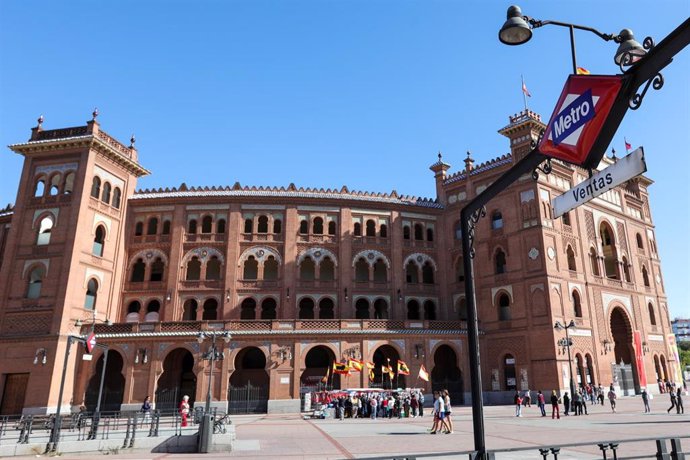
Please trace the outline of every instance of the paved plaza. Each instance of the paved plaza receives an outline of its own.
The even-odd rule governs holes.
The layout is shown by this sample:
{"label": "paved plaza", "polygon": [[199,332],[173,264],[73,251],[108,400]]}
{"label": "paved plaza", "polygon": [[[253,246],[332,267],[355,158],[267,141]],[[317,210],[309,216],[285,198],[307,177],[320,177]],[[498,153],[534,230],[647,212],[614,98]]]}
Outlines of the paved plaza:
{"label": "paved plaza", "polygon": [[[304,420],[296,415],[275,415],[239,416],[232,418],[237,430],[237,441],[233,452],[225,454],[120,454],[116,458],[141,459],[205,458],[266,459],[335,459],[408,456],[420,458],[467,458],[463,453],[473,448],[471,407],[454,408],[455,432],[449,435],[442,434],[430,435],[427,430],[432,420],[430,416],[413,419],[343,420]],[[488,449],[516,449],[559,444],[591,443],[591,445],[563,449],[558,459],[578,459],[601,458],[596,442],[675,436],[690,436],[690,415],[667,414],[668,398],[663,394],[652,401],[652,414],[643,414],[640,397],[620,398],[617,413],[613,414],[608,406],[588,406],[589,415],[563,417],[559,420],[552,420],[550,416],[541,417],[537,407],[525,408],[521,418],[514,417],[514,406],[491,406],[485,408],[485,423]],[[617,457],[652,458],[655,451],[654,441],[620,444]],[[517,451],[497,453],[499,459],[541,458],[535,450]],[[690,437],[682,441],[686,452],[690,450]],[[61,458],[86,458],[82,456],[68,455]]]}

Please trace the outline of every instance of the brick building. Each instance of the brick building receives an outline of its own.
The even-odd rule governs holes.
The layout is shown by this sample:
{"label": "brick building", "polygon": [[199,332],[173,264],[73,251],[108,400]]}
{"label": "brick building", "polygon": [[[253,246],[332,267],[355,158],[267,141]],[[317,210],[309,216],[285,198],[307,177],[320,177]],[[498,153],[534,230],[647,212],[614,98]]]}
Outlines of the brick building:
{"label": "brick building", "polygon": [[[217,341],[225,359],[213,364],[213,406],[233,410],[297,411],[302,393],[317,388],[334,360],[359,358],[376,363],[373,382],[366,373],[332,377],[327,384],[335,388],[408,386],[449,387],[456,403],[469,402],[464,291],[458,218],[462,206],[528,152],[530,143],[544,126],[538,114],[528,111],[515,115],[499,132],[509,139],[511,153],[477,166],[469,155],[462,170],[451,174],[441,156],[431,167],[436,185],[436,199],[354,191],[271,187],[179,187],[135,192],[137,178],[147,173],[132,142],[128,147],[101,130],[96,117],[81,127],[44,130],[40,119],[29,141],[9,146],[25,159],[15,206],[0,213],[0,414],[55,412],[68,334],[96,332],[99,343],[109,345],[102,409],[137,409],[148,394],[160,408],[173,408],[183,393],[198,401],[206,399],[211,364],[201,356],[211,341],[197,342],[199,331],[231,333],[229,342]],[[678,367],[670,350],[672,335],[648,199],[649,178],[639,177],[558,219],[552,219],[550,199],[584,179],[585,171],[557,162],[551,175],[520,180],[497,197],[477,228],[475,270],[484,389],[487,402],[508,401],[515,389],[567,389],[569,376],[567,353],[557,342],[564,337],[552,324],[573,320],[572,364],[577,382],[615,383],[631,394],[647,384],[654,392],[657,379],[672,380]],[[67,362],[64,407],[95,406],[103,357],[99,348],[91,360],[83,360],[84,347],[73,346]],[[400,359],[409,364],[410,376],[381,374],[381,365]],[[431,372],[432,384],[415,379],[422,364]]]}

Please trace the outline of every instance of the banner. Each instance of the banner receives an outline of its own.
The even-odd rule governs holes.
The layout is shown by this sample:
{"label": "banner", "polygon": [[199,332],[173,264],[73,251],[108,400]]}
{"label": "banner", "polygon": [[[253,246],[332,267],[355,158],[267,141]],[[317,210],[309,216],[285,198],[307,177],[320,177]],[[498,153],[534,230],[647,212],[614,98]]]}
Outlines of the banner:
{"label": "banner", "polygon": [[634,336],[635,358],[640,387],[645,388],[647,387],[647,382],[644,364],[642,344],[642,338],[641,333],[638,329],[634,331]]}
{"label": "banner", "polygon": [[[675,362],[672,366],[672,369],[669,370],[669,373],[675,382],[682,385],[683,380],[682,376],[681,367],[677,345],[675,339],[675,335],[672,333],[667,335],[667,340],[669,347],[670,352]],[[670,361],[668,364],[671,365]]]}

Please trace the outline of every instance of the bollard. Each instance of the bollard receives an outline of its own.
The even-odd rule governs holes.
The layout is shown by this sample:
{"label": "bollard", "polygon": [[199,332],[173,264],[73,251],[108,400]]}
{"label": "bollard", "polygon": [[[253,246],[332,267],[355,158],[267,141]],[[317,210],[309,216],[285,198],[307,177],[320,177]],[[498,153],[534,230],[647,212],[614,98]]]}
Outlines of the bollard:
{"label": "bollard", "polygon": [[548,448],[542,449],[544,448],[540,448],[539,450],[541,457],[542,455],[543,460],[547,460],[550,451]]}
{"label": "bollard", "polygon": [[654,457],[658,460],[669,460],[672,458],[671,457],[668,453],[667,449],[666,440],[662,439],[658,440],[656,440],[656,444],[657,448],[656,457]]}
{"label": "bollard", "polygon": [[609,446],[612,451],[613,455],[613,460],[617,460],[617,453],[616,451],[619,445],[619,444],[614,443],[610,443]]}
{"label": "bollard", "polygon": [[551,448],[551,451],[554,456],[554,460],[557,460],[558,456],[558,455],[560,452],[560,448]]}
{"label": "bollard", "polygon": [[681,443],[680,439],[676,438],[672,438],[674,439],[671,439],[671,459],[676,460],[683,460],[685,459],[685,455],[682,451]]}
{"label": "bollard", "polygon": [[607,460],[607,455],[606,450],[608,449],[608,445],[606,444],[598,444],[598,446],[602,452],[603,460]]}

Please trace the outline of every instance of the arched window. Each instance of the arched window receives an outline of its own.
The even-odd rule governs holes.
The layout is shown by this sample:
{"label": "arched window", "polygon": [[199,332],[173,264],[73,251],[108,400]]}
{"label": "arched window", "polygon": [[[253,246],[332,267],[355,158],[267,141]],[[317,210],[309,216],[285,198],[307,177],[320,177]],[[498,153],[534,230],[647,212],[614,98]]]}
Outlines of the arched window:
{"label": "arched window", "polygon": [[410,228],[408,225],[404,225],[403,228],[403,239],[408,240],[410,240]]}
{"label": "arched window", "polygon": [[419,278],[418,269],[417,265],[411,261],[406,265],[406,282],[409,283],[415,284],[419,282]]}
{"label": "arched window", "polygon": [[426,231],[426,238],[428,242],[433,242],[434,240],[434,232],[432,228],[427,228]]}
{"label": "arched window", "polygon": [[462,238],[462,224],[459,220],[455,222],[454,227],[454,239],[457,240],[461,240]]}
{"label": "arched window", "polygon": [[305,235],[308,233],[309,233],[309,222],[305,221],[307,220],[301,220],[299,224],[299,230],[300,234]]}
{"label": "arched window", "polygon": [[510,304],[510,300],[507,294],[504,293],[499,296],[498,301],[498,314],[499,320],[503,321],[510,320],[511,318]]}
{"label": "arched window", "polygon": [[214,255],[208,260],[206,268],[206,280],[221,280],[221,263],[218,257]]}
{"label": "arched window", "polygon": [[334,303],[332,299],[325,297],[320,300],[319,305],[319,319],[335,319],[334,308]]}
{"label": "arched window", "polygon": [[498,249],[495,255],[495,273],[497,274],[501,274],[506,273],[506,257],[504,252],[500,249]]}
{"label": "arched window", "polygon": [[385,262],[381,259],[377,259],[373,267],[374,283],[387,283],[387,266]]}
{"label": "arched window", "polygon": [[648,303],[648,311],[651,325],[654,326],[658,325],[657,324],[653,306],[652,303]]}
{"label": "arched window", "polygon": [[261,319],[269,320],[273,320],[277,318],[277,314],[276,310],[277,304],[274,298],[266,298],[262,301],[261,310]]}
{"label": "arched window", "polygon": [[642,237],[640,233],[637,233],[636,236],[637,247],[640,249],[644,249],[643,241]]}
{"label": "arched window", "polygon": [[379,228],[379,236],[382,238],[387,238],[387,225],[385,224],[381,224]]}
{"label": "arched window", "polygon": [[274,234],[278,234],[282,233],[282,221],[279,219],[274,219],[273,226],[273,232]]}
{"label": "arched window", "polygon": [[421,224],[417,223],[414,226],[414,239],[417,240],[423,240],[423,227]]}
{"label": "arched window", "polygon": [[500,211],[496,211],[492,214],[491,225],[493,230],[497,230],[503,228],[503,220],[502,215]]}
{"label": "arched window", "polygon": [[334,262],[330,259],[331,258],[327,256],[323,258],[320,264],[320,280],[325,281],[333,281],[335,278],[335,267]]}
{"label": "arched window", "polygon": [[420,303],[415,300],[410,300],[407,304],[407,319],[420,319],[419,314],[419,304]]}
{"label": "arched window", "polygon": [[193,256],[188,262],[187,265],[186,276],[186,280],[191,281],[196,281],[200,280],[201,268],[201,261],[197,256]]}
{"label": "arched window", "polygon": [[591,264],[592,272],[594,276],[600,276],[600,274],[597,255],[595,249],[591,248],[589,253],[590,263]]}
{"label": "arched window", "polygon": [[113,194],[112,206],[117,209],[119,209],[121,204],[121,191],[119,187],[115,187]]}
{"label": "arched window", "polygon": [[202,320],[216,320],[217,318],[218,301],[215,299],[209,299],[204,302],[202,316]]}
{"label": "arched window", "polygon": [[240,318],[244,320],[252,320],[256,319],[256,303],[255,299],[251,298],[247,298],[243,300],[241,305]]}
{"label": "arched window", "polygon": [[135,226],[135,236],[142,236],[143,234],[143,222],[137,222]]}
{"label": "arched window", "polygon": [[374,221],[370,219],[366,221],[366,236],[369,237],[374,237],[376,234],[376,225]]}
{"label": "arched window", "polygon": [[314,305],[314,301],[310,298],[306,297],[300,300],[299,304],[299,308],[298,319],[315,319]]}
{"label": "arched window", "polygon": [[26,297],[28,299],[37,299],[41,296],[42,282],[45,276],[45,268],[42,264],[32,269],[29,274],[28,280],[28,285]]}
{"label": "arched window", "polygon": [[132,282],[143,282],[145,277],[145,270],[146,266],[142,258],[138,258],[133,266],[132,270],[132,274],[130,280]]}
{"label": "arched window", "polygon": [[148,220],[147,229],[147,235],[156,235],[158,232],[158,218],[154,217],[153,217]]}
{"label": "arched window", "polygon": [[96,228],[95,235],[92,250],[92,254],[102,258],[104,252],[105,232],[104,226],[100,225]]}
{"label": "arched window", "polygon": [[605,274],[607,278],[620,279],[618,271],[618,264],[615,243],[614,234],[611,228],[606,223],[602,223],[600,229],[601,243],[604,260]]}
{"label": "arched window", "polygon": [[353,232],[354,236],[361,236],[362,233],[361,228],[361,223],[357,222],[355,222],[354,225],[354,230]]}
{"label": "arched window", "polygon": [[226,223],[225,219],[218,219],[216,223],[216,233],[219,234],[223,234],[225,233]]}
{"label": "arched window", "polygon": [[331,235],[335,235],[336,233],[336,225],[335,221],[332,221],[328,222],[328,234]]}
{"label": "arched window", "polygon": [[386,300],[382,299],[377,299],[374,303],[374,319],[388,319],[388,304]]}
{"label": "arched window", "polygon": [[85,309],[94,310],[96,306],[98,286],[98,282],[92,277],[87,284],[87,288],[85,298],[84,307]]}
{"label": "arched window", "polygon": [[621,263],[623,266],[623,277],[627,283],[631,282],[630,281],[630,263],[629,265],[628,260],[625,256],[621,259]]}
{"label": "arched window", "polygon": [[643,282],[645,287],[650,287],[650,283],[648,274],[647,270],[645,266],[643,266],[642,269]]}
{"label": "arched window", "polygon": [[158,300],[151,300],[148,304],[144,321],[149,322],[155,322],[159,321],[160,303]]}
{"label": "arched window", "polygon": [[197,316],[198,302],[194,299],[189,299],[185,301],[183,308],[183,315],[182,320],[187,321],[195,321]]}
{"label": "arched window", "polygon": [[58,195],[61,177],[59,174],[56,174],[51,177],[51,179],[49,193],[49,195],[53,196]]}
{"label": "arched window", "polygon": [[267,257],[267,259],[264,263],[264,280],[278,280],[278,263],[273,255]]}
{"label": "arched window", "polygon": [[208,234],[212,232],[212,228],[213,220],[212,216],[208,215],[207,215],[202,218],[201,231],[201,233]]}
{"label": "arched window", "polygon": [[256,280],[258,277],[258,262],[254,256],[250,256],[244,261],[243,276],[243,280]]}
{"label": "arched window", "polygon": [[369,301],[363,298],[357,300],[355,307],[355,319],[370,319],[369,307]]}
{"label": "arched window", "polygon": [[54,225],[53,219],[47,216],[42,218],[39,225],[39,229],[37,237],[37,245],[49,245],[50,241],[52,229]]}
{"label": "arched window", "polygon": [[100,197],[101,181],[99,177],[98,176],[94,176],[92,184],[91,193],[91,197],[98,199]]}
{"label": "arched window", "polygon": [[315,279],[315,262],[310,257],[306,257],[301,263],[299,267],[300,273],[300,280],[307,281],[311,281]]}
{"label": "arched window", "polygon": [[313,224],[312,229],[313,229],[312,233],[315,234],[319,234],[319,235],[323,234],[323,220],[321,217],[317,217],[313,219]]}
{"label": "arched window", "polygon": [[569,212],[567,212],[562,215],[562,221],[563,225],[570,226],[571,226],[571,224]]}
{"label": "arched window", "polygon": [[110,203],[111,193],[111,186],[109,182],[105,182],[104,186],[103,184],[103,189],[101,199],[104,203],[108,204]]}
{"label": "arched window", "polygon": [[196,234],[197,232],[197,222],[195,219],[191,219],[188,223],[188,229],[187,229],[189,234]]}
{"label": "arched window", "polygon": [[575,356],[575,368],[576,378],[577,388],[584,384],[584,375],[583,360],[581,355],[578,352]]}
{"label": "arched window", "polygon": [[253,220],[250,218],[246,218],[244,224],[244,233],[251,234],[249,233],[253,233]]}
{"label": "arched window", "polygon": [[163,280],[164,270],[165,266],[164,263],[160,257],[157,257],[151,265],[150,276],[150,281],[154,282],[158,282]]}
{"label": "arched window", "polygon": [[580,318],[582,317],[582,310],[580,297],[579,293],[575,290],[573,290],[572,295],[574,314],[575,317]]}
{"label": "arched window", "polygon": [[362,282],[369,281],[369,265],[363,257],[360,257],[355,264],[355,281]]}
{"label": "arched window", "polygon": [[569,245],[567,249],[567,257],[568,269],[571,271],[577,271],[575,256],[574,252],[571,246]]}
{"label": "arched window", "polygon": [[41,197],[44,195],[45,191],[45,183],[43,179],[39,179],[36,183],[34,190],[34,197]]}
{"label": "arched window", "polygon": [[135,300],[135,301],[130,302],[130,303],[127,308],[127,314],[133,314],[131,313],[137,314],[141,311],[141,306],[140,302]]}
{"label": "arched window", "polygon": [[506,354],[504,360],[504,382],[506,390],[517,390],[516,377],[516,362],[515,358],[511,354]]}
{"label": "arched window", "polygon": [[74,186],[75,173],[74,172],[70,172],[66,174],[64,181],[63,190],[63,194],[70,194],[73,192]]}
{"label": "arched window", "polygon": [[169,235],[171,230],[171,224],[170,220],[166,220],[163,222],[162,233],[164,235]]}
{"label": "arched window", "polygon": [[258,219],[258,223],[257,230],[258,233],[268,233],[268,217],[264,215],[260,215]]}
{"label": "arched window", "polygon": [[422,267],[422,282],[425,284],[434,284],[434,269],[432,264],[428,261],[427,260]]}
{"label": "arched window", "polygon": [[434,302],[430,300],[426,300],[423,305],[424,311],[424,319],[427,320],[435,320],[436,318],[436,306]]}

